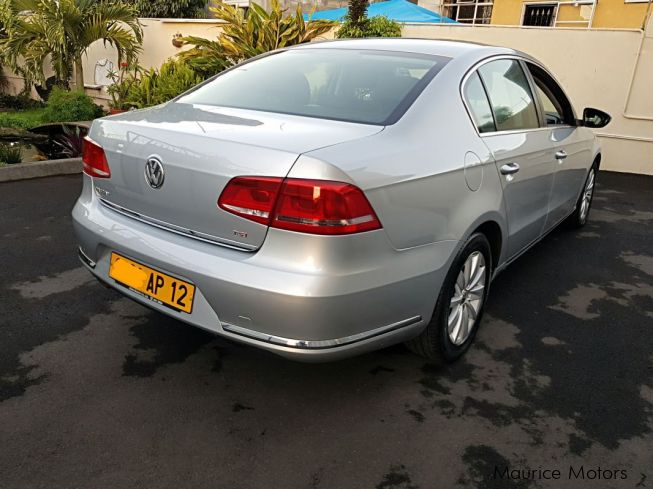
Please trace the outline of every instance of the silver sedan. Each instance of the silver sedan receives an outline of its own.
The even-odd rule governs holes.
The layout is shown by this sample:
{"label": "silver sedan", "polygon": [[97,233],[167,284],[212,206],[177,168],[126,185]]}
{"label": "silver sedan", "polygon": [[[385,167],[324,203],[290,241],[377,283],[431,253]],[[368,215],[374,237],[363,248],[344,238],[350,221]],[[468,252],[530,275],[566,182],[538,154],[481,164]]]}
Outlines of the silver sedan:
{"label": "silver sedan", "polygon": [[543,65],[515,50],[467,43],[402,39],[380,39],[315,43],[269,53],[230,69],[164,105],[96,120],[84,145],[84,187],[73,213],[81,260],[98,279],[140,303],[216,334],[299,360],[337,359],[401,342],[433,360],[451,362],[466,352],[478,329],[492,278],[561,222],[581,227],[587,220],[601,154],[590,127],[602,127],[611,120],[606,113],[588,107],[579,119],[564,91]]}

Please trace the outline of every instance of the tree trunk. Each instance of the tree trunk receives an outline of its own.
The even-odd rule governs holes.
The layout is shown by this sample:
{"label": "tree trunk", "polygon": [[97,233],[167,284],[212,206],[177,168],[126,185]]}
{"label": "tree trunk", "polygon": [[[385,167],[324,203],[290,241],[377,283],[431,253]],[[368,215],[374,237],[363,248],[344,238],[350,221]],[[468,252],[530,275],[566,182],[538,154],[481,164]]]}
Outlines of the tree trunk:
{"label": "tree trunk", "polygon": [[368,0],[349,0],[349,4],[348,15],[349,19],[354,26],[360,26],[363,22],[366,17],[367,13],[368,4]]}
{"label": "tree trunk", "polygon": [[75,86],[76,90],[84,91],[84,78],[82,60],[81,56],[75,59]]}

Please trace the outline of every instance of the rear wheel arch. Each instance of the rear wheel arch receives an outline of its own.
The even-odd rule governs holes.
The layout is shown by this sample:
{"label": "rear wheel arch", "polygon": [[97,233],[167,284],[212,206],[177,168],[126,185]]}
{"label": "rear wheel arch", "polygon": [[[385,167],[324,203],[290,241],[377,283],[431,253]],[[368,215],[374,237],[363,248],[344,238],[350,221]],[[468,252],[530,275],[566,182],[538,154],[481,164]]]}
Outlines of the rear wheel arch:
{"label": "rear wheel arch", "polygon": [[475,228],[470,234],[481,233],[486,237],[490,245],[492,260],[492,270],[496,269],[500,261],[503,242],[503,235],[501,227],[496,221],[490,220],[484,222]]}
{"label": "rear wheel arch", "polygon": [[453,257],[451,265],[438,292],[434,310],[426,327],[414,338],[406,342],[406,346],[414,352],[439,364],[453,362],[465,353],[473,341],[482,318],[484,307],[491,278],[491,272],[486,268],[491,258],[491,246],[485,234],[475,231],[468,237]]}
{"label": "rear wheel arch", "polygon": [[[586,170],[586,178],[590,171],[590,170],[595,169],[596,173],[600,170],[600,166],[602,158],[601,152],[597,153],[593,160],[591,165]],[[580,196],[583,192],[585,185],[586,180],[584,178],[583,183],[578,192],[577,199],[581,197]]]}

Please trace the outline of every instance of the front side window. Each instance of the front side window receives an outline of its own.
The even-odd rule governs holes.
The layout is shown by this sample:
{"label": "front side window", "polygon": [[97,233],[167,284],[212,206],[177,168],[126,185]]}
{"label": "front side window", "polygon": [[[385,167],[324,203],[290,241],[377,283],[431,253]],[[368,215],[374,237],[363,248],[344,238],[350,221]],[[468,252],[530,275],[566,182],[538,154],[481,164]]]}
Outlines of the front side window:
{"label": "front side window", "polygon": [[478,73],[474,72],[468,79],[464,88],[464,96],[479,133],[491,132],[496,130],[491,108],[480,78]]}
{"label": "front side window", "polygon": [[542,104],[544,111],[547,125],[555,125],[564,124],[564,121],[561,108],[554,97],[550,96],[550,94],[544,91],[541,85],[536,84],[536,92],[538,97]]}
{"label": "front side window", "polygon": [[436,56],[386,51],[320,48],[291,50],[276,53],[236,67],[178,99],[180,103],[199,104],[255,110],[378,125],[390,124],[398,120],[428,83],[446,63],[450,58]]}
{"label": "front side window", "polygon": [[547,72],[538,66],[531,63],[526,64],[534,80],[536,89],[537,95],[542,105],[546,122],[548,126],[563,125],[567,124],[570,125],[575,125],[575,116],[571,105],[560,86],[555,81]]}
{"label": "front side window", "polygon": [[506,59],[500,59],[482,65],[478,70],[487,91],[494,116],[496,127],[498,131],[531,129],[540,127],[535,102],[528,81],[520,63],[516,60]]}

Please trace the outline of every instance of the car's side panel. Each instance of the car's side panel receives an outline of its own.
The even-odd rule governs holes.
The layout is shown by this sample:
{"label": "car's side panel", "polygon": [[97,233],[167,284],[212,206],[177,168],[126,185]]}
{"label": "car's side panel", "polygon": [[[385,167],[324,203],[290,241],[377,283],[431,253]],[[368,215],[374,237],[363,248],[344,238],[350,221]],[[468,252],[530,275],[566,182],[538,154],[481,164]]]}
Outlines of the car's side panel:
{"label": "car's side panel", "polygon": [[548,232],[572,212],[577,201],[578,190],[583,185],[586,173],[592,160],[591,155],[593,134],[576,124],[576,116],[571,102],[560,85],[544,66],[529,59],[523,65],[528,73],[533,92],[538,102],[542,124],[546,127],[553,147],[554,175],[553,187],[549,201],[549,211],[543,232]]}
{"label": "car's side panel", "polygon": [[[476,132],[470,121],[460,98],[452,95],[457,93],[459,71],[450,72],[448,64],[400,121],[375,135],[310,152],[299,159],[291,171],[290,176],[296,175],[308,162],[306,156],[342,171],[366,193],[394,247],[398,249],[407,249],[445,240],[462,240],[480,215],[493,212],[501,227],[505,227],[501,186],[491,153]],[[449,80],[448,73],[453,73]]]}
{"label": "car's side panel", "polygon": [[[552,159],[555,170],[554,183],[549,206],[549,214],[546,225],[544,230],[549,230],[572,212],[577,201],[579,190],[583,186],[587,172],[592,163],[591,138],[582,128],[572,127],[551,127],[550,136],[555,151]],[[563,158],[559,158],[559,152],[563,152]]]}
{"label": "car's side panel", "polygon": [[519,253],[522,249],[540,237],[547,217],[549,198],[552,190],[554,172],[553,149],[546,129],[511,133],[494,133],[483,138],[495,157],[497,167],[499,171],[504,165],[515,164],[519,165],[519,172],[509,175],[501,175],[508,225],[508,258]]}

